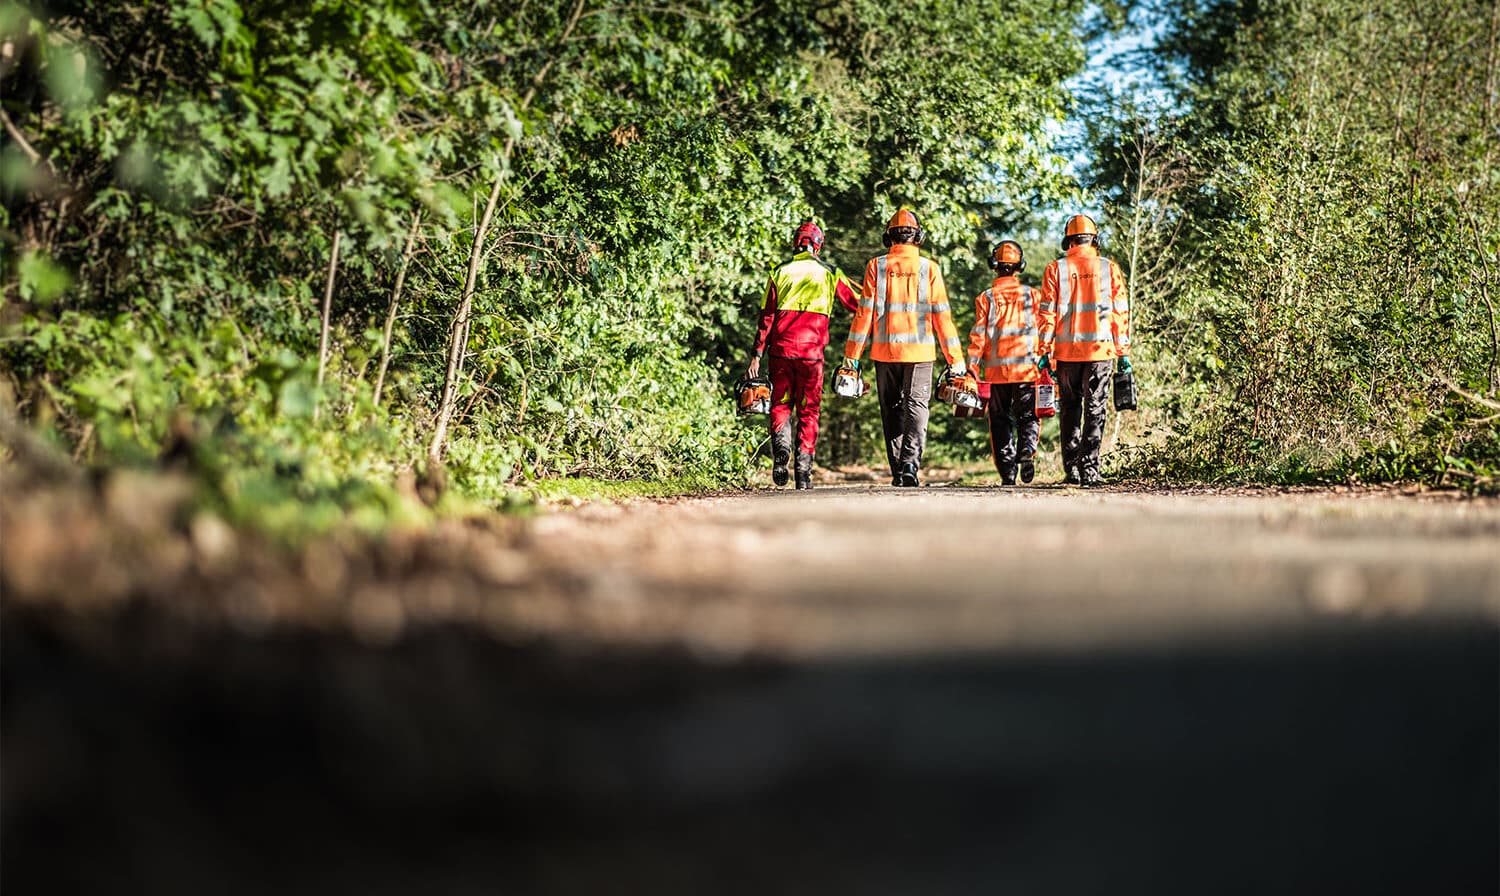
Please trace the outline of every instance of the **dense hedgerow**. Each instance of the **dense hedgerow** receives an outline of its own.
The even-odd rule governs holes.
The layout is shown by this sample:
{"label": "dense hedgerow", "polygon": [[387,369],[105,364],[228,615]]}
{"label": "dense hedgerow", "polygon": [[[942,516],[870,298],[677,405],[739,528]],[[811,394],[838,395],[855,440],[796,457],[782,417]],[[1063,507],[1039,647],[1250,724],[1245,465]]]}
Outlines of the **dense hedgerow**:
{"label": "dense hedgerow", "polygon": [[[694,2],[658,8],[587,3],[501,5],[408,0],[306,5],[262,0],[8,4],[1,13],[0,104],[15,135],[0,148],[4,276],[1,365],[14,406],[85,464],[153,462],[180,443],[232,502],[266,486],[330,504],[433,475],[425,464],[445,379],[456,383],[452,428],[435,442],[449,486],[492,503],[520,483],[553,476],[740,481],[762,432],[732,416],[727,391],[747,360],[764,276],[801,218],[818,217],[830,235],[829,253],[856,275],[894,205],[923,208],[934,253],[971,274],[984,244],[1034,203],[1067,189],[1042,127],[1064,109],[1063,82],[1084,59],[1074,31],[1085,4],[1021,2],[1001,20],[981,2],[954,2],[941,18],[865,0],[819,5]],[[473,315],[454,319],[471,282]]]}

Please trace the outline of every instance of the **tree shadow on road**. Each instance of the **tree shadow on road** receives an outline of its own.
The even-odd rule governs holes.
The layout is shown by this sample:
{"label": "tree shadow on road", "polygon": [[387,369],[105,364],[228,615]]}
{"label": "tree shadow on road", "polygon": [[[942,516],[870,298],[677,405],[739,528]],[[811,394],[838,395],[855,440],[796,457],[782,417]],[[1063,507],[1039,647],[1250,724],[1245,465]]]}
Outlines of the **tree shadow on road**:
{"label": "tree shadow on road", "polygon": [[654,893],[1495,893],[1500,640],[1487,620],[1393,624],[1348,621],[1265,639],[1092,652],[993,652],[809,662],[755,656],[718,660],[675,647],[628,647],[503,637],[452,624],[418,628],[387,648],[312,629],[250,636],[225,627],[189,628],[140,607],[93,621],[57,612],[7,611],[2,628],[6,893]]}

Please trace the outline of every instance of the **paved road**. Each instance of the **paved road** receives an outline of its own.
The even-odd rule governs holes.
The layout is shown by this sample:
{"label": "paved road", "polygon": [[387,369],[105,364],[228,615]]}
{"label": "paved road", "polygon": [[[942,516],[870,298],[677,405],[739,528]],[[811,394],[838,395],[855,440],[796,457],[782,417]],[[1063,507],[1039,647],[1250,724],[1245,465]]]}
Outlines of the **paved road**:
{"label": "paved road", "polygon": [[1201,637],[1229,637],[1354,620],[1500,619],[1500,502],[1376,492],[1156,493],[1050,487],[1011,489],[940,486],[909,490],[860,485],[592,508],[538,519],[528,540],[547,565],[584,581],[579,612],[609,635],[679,635],[711,650],[772,649],[807,655],[962,649],[1130,646]]}
{"label": "paved road", "polygon": [[1500,512],[1496,503],[1370,493],[1232,494],[935,487],[909,491],[862,485],[581,508],[524,521],[498,517],[367,542],[330,540],[291,558],[227,541],[210,526],[144,525],[138,501],[9,502],[2,625],[5,893],[300,894],[505,893],[800,894],[1495,894],[1500,888]]}

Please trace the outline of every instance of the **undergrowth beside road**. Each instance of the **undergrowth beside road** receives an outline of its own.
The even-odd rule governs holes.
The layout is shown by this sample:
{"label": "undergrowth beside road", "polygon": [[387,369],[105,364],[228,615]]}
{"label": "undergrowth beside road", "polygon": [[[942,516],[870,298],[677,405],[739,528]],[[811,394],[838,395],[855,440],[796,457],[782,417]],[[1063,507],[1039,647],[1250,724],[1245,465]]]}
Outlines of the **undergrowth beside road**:
{"label": "undergrowth beside road", "polygon": [[683,475],[657,480],[613,480],[578,477],[541,479],[527,483],[523,491],[537,501],[547,503],[568,503],[584,501],[693,496],[707,494],[725,488],[725,483],[706,476]]}
{"label": "undergrowth beside road", "polygon": [[1188,439],[1174,438],[1164,446],[1127,446],[1105,459],[1111,476],[1165,484],[1266,485],[1296,485],[1419,484],[1431,488],[1448,488],[1478,495],[1500,495],[1500,463],[1484,460],[1498,448],[1478,449],[1478,457],[1454,456],[1433,445],[1404,445],[1395,441],[1357,453],[1341,455],[1328,462],[1316,463],[1299,454],[1282,455],[1277,452],[1249,450],[1229,459],[1188,443]]}

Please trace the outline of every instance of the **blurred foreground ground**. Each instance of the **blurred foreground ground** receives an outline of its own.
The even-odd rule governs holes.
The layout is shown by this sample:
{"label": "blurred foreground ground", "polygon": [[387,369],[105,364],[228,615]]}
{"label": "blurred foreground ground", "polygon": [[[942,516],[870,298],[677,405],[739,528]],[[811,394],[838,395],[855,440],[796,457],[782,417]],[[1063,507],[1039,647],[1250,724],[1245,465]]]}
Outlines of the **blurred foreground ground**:
{"label": "blurred foreground ground", "polygon": [[1388,491],[1187,493],[860,485],[582,508],[523,520],[496,517],[368,541],[344,535],[293,553],[245,539],[207,517],[193,517],[157,482],[119,479],[89,491],[8,489],[0,514],[4,886],[7,893],[324,893],[1496,893],[1500,883],[1500,503]]}

